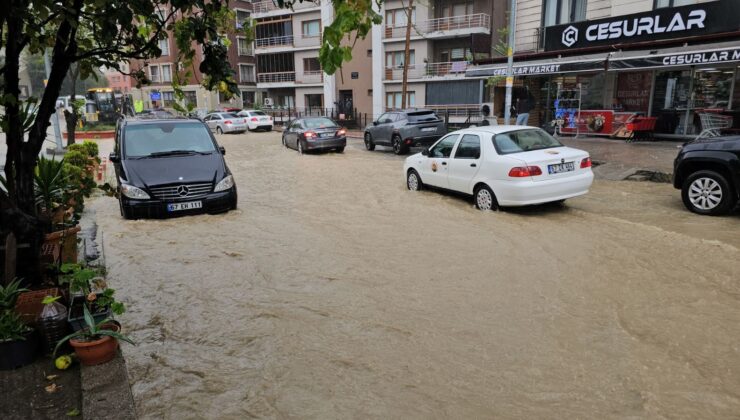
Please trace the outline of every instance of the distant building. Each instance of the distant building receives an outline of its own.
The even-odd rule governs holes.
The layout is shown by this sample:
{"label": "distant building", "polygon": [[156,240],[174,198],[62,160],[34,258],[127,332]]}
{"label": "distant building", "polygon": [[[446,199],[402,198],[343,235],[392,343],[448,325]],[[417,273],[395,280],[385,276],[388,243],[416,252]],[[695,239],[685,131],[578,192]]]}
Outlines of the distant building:
{"label": "distant building", "polygon": [[[131,77],[118,71],[114,69],[103,69],[103,73],[107,80],[108,86],[115,91],[123,93],[130,93],[133,85]],[[128,63],[121,63],[121,70],[127,73],[129,69]]]}

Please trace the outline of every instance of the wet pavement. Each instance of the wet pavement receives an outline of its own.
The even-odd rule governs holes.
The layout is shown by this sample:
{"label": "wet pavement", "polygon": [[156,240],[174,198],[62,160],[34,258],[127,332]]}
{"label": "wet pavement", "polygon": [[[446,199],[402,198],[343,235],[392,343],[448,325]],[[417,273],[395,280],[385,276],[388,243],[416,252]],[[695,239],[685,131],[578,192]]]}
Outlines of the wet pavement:
{"label": "wet pavement", "polygon": [[679,192],[666,183],[596,181],[590,195],[558,204],[490,213],[477,212],[469,199],[433,192],[412,193],[405,189],[401,158],[387,151],[366,152],[359,141],[351,141],[344,154],[301,155],[281,147],[277,132],[219,136],[239,188],[239,209],[226,214],[195,216],[165,220],[122,221],[116,200],[104,196],[90,202],[98,217],[111,284],[130,309],[122,318],[124,328],[140,345],[124,347],[138,413],[142,418],[301,418],[324,419],[373,418],[735,418],[740,411],[740,234],[740,215],[718,218],[696,216],[683,208]]}

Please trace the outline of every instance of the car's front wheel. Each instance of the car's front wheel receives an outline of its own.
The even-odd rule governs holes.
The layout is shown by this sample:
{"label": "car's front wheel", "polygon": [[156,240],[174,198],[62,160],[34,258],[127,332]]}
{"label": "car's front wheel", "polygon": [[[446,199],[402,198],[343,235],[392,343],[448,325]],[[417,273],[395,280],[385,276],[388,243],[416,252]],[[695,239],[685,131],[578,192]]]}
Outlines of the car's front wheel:
{"label": "car's front wheel", "polygon": [[365,146],[368,151],[372,151],[375,149],[375,145],[369,132],[366,132],[364,136],[364,142]]}
{"label": "car's front wheel", "polygon": [[497,210],[498,206],[495,196],[490,188],[486,185],[482,185],[477,187],[474,193],[475,203],[476,207],[480,210],[485,211]]}
{"label": "car's front wheel", "polygon": [[731,186],[727,180],[720,174],[716,172],[708,170],[703,170],[691,174],[685,181],[682,188],[682,198],[685,206],[692,212],[703,215],[719,215],[724,214],[731,210],[735,206],[737,199]]}
{"label": "car's front wheel", "polygon": [[414,169],[408,170],[407,179],[407,188],[411,191],[419,191],[423,189],[423,183],[418,173]]}

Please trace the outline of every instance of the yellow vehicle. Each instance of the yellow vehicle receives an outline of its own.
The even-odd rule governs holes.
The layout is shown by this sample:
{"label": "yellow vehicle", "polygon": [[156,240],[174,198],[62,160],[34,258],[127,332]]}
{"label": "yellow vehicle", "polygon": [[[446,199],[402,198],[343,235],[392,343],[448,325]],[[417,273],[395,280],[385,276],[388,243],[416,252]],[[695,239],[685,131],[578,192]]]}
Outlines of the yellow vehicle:
{"label": "yellow vehicle", "polygon": [[122,114],[133,113],[132,106],[133,102],[129,94],[122,94],[110,88],[90,88],[86,94],[85,117],[86,121],[92,121],[110,123],[114,123]]}

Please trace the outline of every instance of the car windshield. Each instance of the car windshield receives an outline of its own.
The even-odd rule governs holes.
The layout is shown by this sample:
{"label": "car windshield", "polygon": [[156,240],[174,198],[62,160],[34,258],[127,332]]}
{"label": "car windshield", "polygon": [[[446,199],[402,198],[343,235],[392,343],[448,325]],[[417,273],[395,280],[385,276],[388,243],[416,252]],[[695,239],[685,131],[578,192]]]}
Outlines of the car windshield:
{"label": "car windshield", "polygon": [[324,128],[328,128],[337,127],[336,123],[328,118],[313,118],[304,120],[305,127],[308,129]]}
{"label": "car windshield", "polygon": [[494,145],[499,154],[506,154],[564,146],[559,141],[541,129],[524,129],[495,135],[493,138]]}
{"label": "car windshield", "polygon": [[233,113],[225,113],[220,115],[223,117],[226,118],[238,118],[239,116],[237,114]]}
{"label": "car windshield", "polygon": [[130,125],[125,128],[123,139],[123,152],[125,157],[132,158],[181,153],[210,153],[215,151],[215,146],[206,127],[201,122],[162,122],[160,123]]}
{"label": "car windshield", "polygon": [[418,112],[408,113],[408,121],[412,123],[423,122],[430,122],[439,120],[438,116],[434,112],[428,111],[430,112]]}

